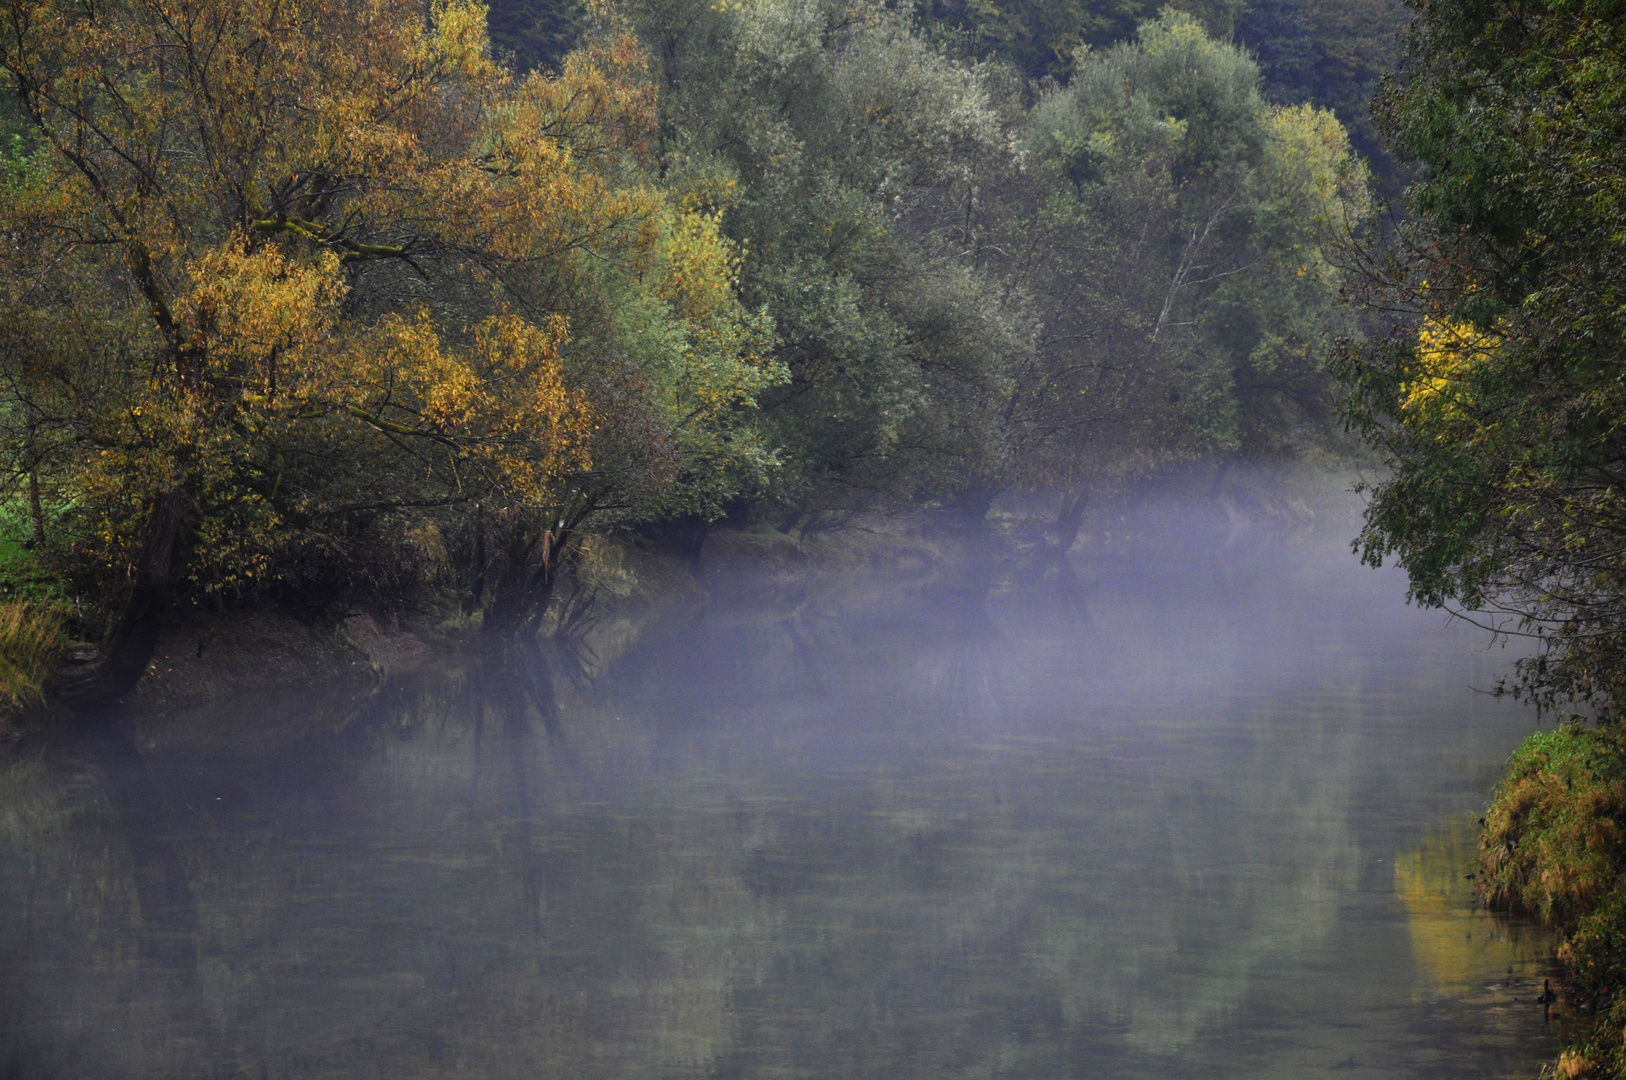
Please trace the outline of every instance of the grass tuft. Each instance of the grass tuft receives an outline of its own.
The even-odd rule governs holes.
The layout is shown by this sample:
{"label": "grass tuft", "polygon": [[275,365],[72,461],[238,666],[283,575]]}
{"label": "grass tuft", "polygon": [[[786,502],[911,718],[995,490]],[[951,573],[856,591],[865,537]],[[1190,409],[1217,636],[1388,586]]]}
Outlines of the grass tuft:
{"label": "grass tuft", "polygon": [[30,602],[0,604],[0,714],[15,715],[44,703],[44,683],[66,645],[65,620],[60,610],[51,606]]}

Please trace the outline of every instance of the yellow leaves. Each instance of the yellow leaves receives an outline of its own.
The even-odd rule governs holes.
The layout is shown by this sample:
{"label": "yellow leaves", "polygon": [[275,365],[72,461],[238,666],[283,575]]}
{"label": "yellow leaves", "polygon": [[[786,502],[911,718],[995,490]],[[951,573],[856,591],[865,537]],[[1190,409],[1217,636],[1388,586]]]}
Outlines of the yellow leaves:
{"label": "yellow leaves", "polygon": [[566,320],[557,314],[538,324],[507,312],[486,319],[473,328],[472,347],[450,345],[426,312],[411,321],[389,314],[379,323],[367,346],[358,352],[350,414],[387,434],[424,439],[441,447],[505,496],[528,504],[542,501],[565,474],[587,468],[586,435],[593,429],[591,412],[584,398],[564,384],[561,351],[569,340]]}
{"label": "yellow leaves", "polygon": [[617,150],[638,148],[655,127],[656,89],[648,77],[646,57],[631,34],[624,34],[608,42],[592,42],[567,56],[557,77],[540,71],[531,73],[515,97],[515,115],[531,132],[551,139],[581,155],[600,156]]}
{"label": "yellow leaves", "polygon": [[[631,34],[592,40],[554,75],[536,73],[519,83],[491,62],[480,0],[139,0],[88,6],[74,0],[0,0],[15,17],[0,45],[0,65],[47,144],[0,186],[0,288],[24,296],[49,274],[55,297],[86,297],[97,344],[64,365],[101,398],[84,408],[60,483],[105,527],[103,564],[118,565],[141,507],[179,485],[198,501],[196,557],[219,587],[264,579],[278,549],[362,506],[544,505],[581,480],[594,449],[640,463],[660,457],[669,479],[698,461],[759,452],[739,414],[785,371],[771,360],[771,323],[741,309],[733,287],[740,255],[720,231],[717,209],[733,197],[729,177],[680,211],[650,182],[639,158],[655,129],[655,86]],[[613,405],[595,417],[586,393],[628,408],[623,444],[607,435]],[[585,312],[596,339],[575,355],[565,312]],[[73,300],[54,299],[26,316],[61,327]],[[614,377],[592,366],[616,355]]]}
{"label": "yellow leaves", "polygon": [[1277,144],[1278,167],[1299,167],[1305,170],[1303,181],[1324,195],[1331,194],[1340,179],[1339,173],[1346,165],[1350,150],[1347,134],[1341,123],[1331,111],[1306,103],[1300,105],[1272,107],[1267,117],[1268,133]]}
{"label": "yellow leaves", "polygon": [[733,287],[738,272],[739,258],[734,246],[720,234],[720,211],[711,213],[683,212],[676,214],[661,240],[656,280],[658,294],[675,308],[681,317],[692,322],[705,323],[735,303]]}
{"label": "yellow leaves", "polygon": [[444,63],[452,70],[466,79],[482,82],[498,78],[501,71],[490,61],[487,34],[487,6],[474,0],[434,0],[431,9],[432,31],[426,36],[427,54]]}
{"label": "yellow leaves", "polygon": [[[339,258],[329,251],[304,262],[293,262],[278,247],[266,246],[251,250],[240,235],[233,235],[226,244],[205,253],[186,266],[188,289],[181,306],[192,339],[215,373],[243,378],[247,389],[285,392],[322,359],[312,353],[326,348],[347,288],[340,274]],[[280,372],[270,371],[272,360],[280,360]]]}
{"label": "yellow leaves", "polygon": [[653,127],[655,90],[642,75],[643,60],[629,37],[606,46],[595,46],[571,56],[558,76],[535,72],[520,86],[496,100],[465,160],[447,163],[436,181],[436,199],[445,231],[464,245],[485,247],[507,259],[538,259],[568,263],[577,251],[590,250],[604,257],[643,258],[656,238],[651,223],[661,204],[657,195],[646,186],[616,182],[628,155],[635,153]]}
{"label": "yellow leaves", "polygon": [[[1404,387],[1402,410],[1408,421],[1431,426],[1464,419],[1472,400],[1464,380],[1472,371],[1494,354],[1502,342],[1498,333],[1482,331],[1467,323],[1429,317],[1419,331],[1417,357],[1421,372]],[[1436,434],[1440,438],[1451,437],[1443,431]]]}
{"label": "yellow leaves", "polygon": [[668,189],[677,192],[677,208],[684,213],[701,214],[713,214],[726,210],[735,203],[740,193],[737,179],[727,167],[710,161],[696,163],[679,155],[677,164],[669,167],[666,178]]}

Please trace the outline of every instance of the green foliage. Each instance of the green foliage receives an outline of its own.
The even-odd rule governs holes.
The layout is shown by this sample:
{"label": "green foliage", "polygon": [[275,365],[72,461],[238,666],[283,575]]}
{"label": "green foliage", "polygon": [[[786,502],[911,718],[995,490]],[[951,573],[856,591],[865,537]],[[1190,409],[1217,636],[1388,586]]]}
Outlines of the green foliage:
{"label": "green foliage", "polygon": [[772,0],[740,5],[711,5],[698,0],[629,3],[625,14],[654,57],[661,91],[660,160],[666,182],[694,205],[718,209],[723,230],[744,252],[738,285],[745,306],[771,317],[777,334],[776,358],[790,374],[789,383],[762,396],[762,423],[783,464],[764,496],[778,523],[818,528],[880,503],[951,491],[967,460],[986,454],[990,436],[978,405],[1008,355],[1022,351],[1025,327],[1003,302],[1000,283],[977,273],[953,238],[980,163],[1005,154],[1004,133],[977,71],[943,59],[898,15],[878,5],[853,7],[817,0]]}
{"label": "green foliage", "polygon": [[921,10],[921,18],[950,40],[957,39],[978,56],[995,56],[1013,65],[1024,76],[1031,79],[1051,78],[1064,82],[1072,75],[1077,56],[1133,38],[1141,25],[1158,17],[1160,11],[1190,15],[1214,38],[1229,41],[1249,7],[1245,0],[1061,0],[930,0]]}
{"label": "green foliage", "polygon": [[1336,121],[1321,111],[1269,107],[1247,54],[1212,37],[1196,19],[1172,11],[1142,27],[1138,41],[1085,55],[1069,87],[1028,110],[1022,89],[1001,66],[955,63],[936,52],[907,21],[880,7],[854,12],[811,0],[775,0],[717,7],[673,0],[630,5],[626,15],[658,62],[664,179],[693,202],[720,210],[722,226],[745,254],[739,281],[745,304],[771,316],[790,383],[762,396],[764,426],[784,465],[765,495],[783,524],[818,528],[870,505],[957,497],[975,517],[997,491],[1014,486],[1118,482],[1172,459],[1209,451],[1290,452],[1326,442],[1320,359],[1327,347],[1334,276],[1320,248],[1364,209],[1364,178]]}
{"label": "green foliage", "polygon": [[1485,857],[1484,891],[1493,904],[1533,914],[1568,931],[1614,886],[1626,837],[1626,749],[1612,733],[1570,725],[1552,732],[1533,735],[1514,753],[1488,813],[1481,844]]}
{"label": "green foliage", "polygon": [[1023,253],[1023,287],[1033,298],[1045,332],[1036,362],[1018,392],[1018,412],[1028,424],[1026,458],[1034,480],[1059,481],[1068,473],[1134,473],[1174,458],[1210,452],[1281,453],[1325,445],[1329,438],[1321,359],[1339,322],[1333,304],[1338,279],[1322,251],[1366,211],[1366,179],[1334,117],[1310,107],[1273,108],[1260,97],[1256,65],[1242,50],[1215,40],[1191,17],[1171,12],[1143,27],[1137,41],[1087,56],[1067,89],[1043,100],[1034,112],[1028,134],[1036,165],[1053,177]]}
{"label": "green foliage", "polygon": [[1370,100],[1381,79],[1398,62],[1404,11],[1402,0],[1180,0],[1171,4],[1152,0],[932,0],[920,9],[929,34],[970,55],[1009,62],[1026,80],[1052,79],[1065,84],[1092,49],[1098,51],[1132,39],[1140,26],[1166,12],[1190,15],[1215,39],[1245,45],[1259,63],[1266,99],[1281,105],[1313,104],[1334,112],[1348,129],[1359,152],[1371,161],[1389,187],[1399,187],[1396,163],[1384,152],[1369,114]]}
{"label": "green foliage", "polygon": [[[1141,23],[1136,40],[1074,53],[1064,32],[1044,37],[1071,66],[1072,85],[1035,92],[1004,64],[955,59],[907,13],[875,0],[629,0],[614,8],[503,2],[490,12],[466,0],[437,2],[431,16],[329,0],[254,5],[198,0],[190,22],[44,0],[9,0],[28,30],[0,59],[26,136],[4,156],[0,216],[21,240],[0,254],[0,497],[25,510],[32,545],[79,599],[81,618],[118,628],[169,603],[275,598],[318,606],[341,599],[393,603],[452,586],[502,632],[533,630],[587,536],[753,511],[785,530],[827,529],[869,509],[957,502],[978,518],[1001,489],[1064,485],[1077,507],[1092,489],[1201,452],[1296,453],[1325,443],[1320,372],[1336,278],[1321,248],[1363,210],[1364,178],[1330,113],[1266,103],[1253,59],[1225,41],[1242,7],[1222,2]],[[208,95],[147,70],[208,25],[234,45],[209,52]],[[277,79],[328,86],[321,115],[292,108],[239,59],[264,43],[285,53]],[[66,150],[83,108],[118,120],[89,156]],[[1147,13],[1129,3],[1077,40],[1110,40]],[[154,42],[115,63],[107,49],[134,33]],[[98,87],[88,106],[50,82]],[[75,29],[66,37],[38,30],[55,12]],[[209,165],[214,139],[233,164]]]}
{"label": "green foliage", "polygon": [[1425,3],[1419,3],[1406,66],[1380,102],[1384,125],[1419,172],[1408,198],[1410,215],[1391,259],[1368,264],[1374,306],[1398,315],[1391,333],[1369,346],[1348,348],[1339,362],[1352,423],[1386,454],[1393,471],[1374,490],[1361,550],[1371,563],[1395,554],[1410,573],[1415,600],[1498,612],[1545,639],[1543,654],[1523,664],[1516,688],[1546,706],[1577,699],[1614,711],[1626,687],[1626,545],[1622,545],[1622,480],[1626,478],[1626,386],[1618,377],[1619,352],[1625,336],[1626,206],[1619,177],[1626,174],[1626,70],[1622,4]]}
{"label": "green foliage", "polygon": [[1557,1064],[1563,1076],[1622,1076],[1626,1030],[1626,908],[1621,707],[1626,701],[1626,509],[1619,492],[1626,475],[1626,396],[1618,370],[1626,328],[1623,176],[1626,172],[1626,7],[1618,2],[1587,3],[1417,0],[1405,66],[1380,97],[1379,118],[1401,154],[1416,163],[1406,219],[1391,251],[1364,263],[1372,305],[1394,318],[1386,336],[1344,349],[1336,367],[1351,388],[1346,404],[1350,420],[1386,457],[1390,472],[1372,491],[1360,551],[1372,564],[1397,555],[1419,603],[1473,609],[1542,638],[1543,650],[1521,664],[1512,689],[1549,708],[1573,702],[1591,706],[1599,725],[1535,737],[1516,755],[1487,822],[1486,863],[1490,899],[1537,913],[1566,931],[1567,997],[1597,1021]]}
{"label": "green foliage", "polygon": [[[784,377],[768,350],[771,323],[738,301],[738,252],[701,209],[676,205],[646,169],[655,101],[636,42],[612,28],[588,38],[552,72],[520,78],[489,59],[484,4],[446,0],[421,11],[327,0],[280,4],[189,0],[185,19],[147,4],[88,9],[51,0],[10,0],[0,80],[35,139],[32,153],[6,158],[0,177],[0,220],[16,239],[0,257],[0,448],[9,490],[60,508],[48,533],[36,509],[35,538],[80,593],[128,613],[127,595],[198,602],[281,594],[319,605],[342,597],[398,598],[439,577],[460,577],[497,626],[534,620],[582,527],[687,512],[714,513],[743,486],[760,483],[775,459],[755,432],[754,396]],[[177,51],[202,58],[176,75],[163,58]],[[321,85],[320,108],[290,105],[310,85]],[[87,124],[99,134],[76,151]]]}
{"label": "green foliage", "polygon": [[1175,185],[1212,181],[1235,173],[1258,157],[1264,134],[1256,122],[1264,112],[1256,65],[1245,53],[1211,38],[1194,18],[1171,13],[1143,26],[1135,42],[1122,44],[1085,60],[1065,92],[1046,100],[1035,118],[1035,137],[1041,153],[1060,159],[1075,182],[1102,184],[1115,162],[1121,168],[1151,156]]}

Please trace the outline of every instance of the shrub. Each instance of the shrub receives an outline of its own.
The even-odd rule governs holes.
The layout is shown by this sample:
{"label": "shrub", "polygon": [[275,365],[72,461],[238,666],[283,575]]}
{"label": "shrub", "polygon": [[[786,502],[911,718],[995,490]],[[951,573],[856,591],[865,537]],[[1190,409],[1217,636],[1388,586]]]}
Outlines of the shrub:
{"label": "shrub", "polygon": [[1595,1079],[1626,1076],[1626,873],[1626,735],[1612,727],[1567,726],[1530,736],[1517,751],[1487,813],[1481,841],[1483,891],[1490,906],[1533,914],[1563,934],[1558,956],[1568,970],[1562,986],[1565,1003],[1592,1022],[1582,1025],[1556,1066],[1558,1076]]}

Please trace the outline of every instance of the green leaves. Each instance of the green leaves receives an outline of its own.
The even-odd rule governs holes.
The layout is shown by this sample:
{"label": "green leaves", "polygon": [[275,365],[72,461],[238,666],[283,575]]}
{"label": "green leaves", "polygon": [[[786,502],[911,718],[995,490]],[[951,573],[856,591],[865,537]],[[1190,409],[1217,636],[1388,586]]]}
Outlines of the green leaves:
{"label": "green leaves", "polygon": [[979,71],[941,57],[900,15],[878,4],[845,5],[822,0],[777,0],[713,6],[687,0],[646,0],[623,8],[657,62],[656,81],[663,87],[660,169],[680,198],[719,209],[721,229],[740,251],[739,289],[745,307],[771,318],[777,338],[771,355],[790,380],[762,394],[761,430],[782,464],[759,495],[778,524],[816,528],[866,507],[950,491],[969,461],[987,454],[990,434],[982,388],[998,381],[1000,365],[1024,346],[998,283],[974,266],[975,236],[967,234],[981,175],[1008,155],[1007,133]]}
{"label": "green leaves", "polygon": [[[1425,603],[1497,609],[1545,636],[1547,655],[1524,666],[1515,687],[1547,705],[1578,697],[1612,711],[1626,675],[1626,516],[1617,494],[1626,475],[1626,385],[1619,379],[1626,326],[1619,298],[1626,279],[1626,205],[1619,196],[1626,171],[1626,118],[1616,106],[1626,89],[1621,4],[1420,1],[1410,35],[1407,65],[1379,102],[1382,125],[1418,169],[1396,259],[1377,286],[1377,302],[1399,316],[1385,342],[1347,349],[1339,370],[1351,387],[1347,411],[1353,425],[1385,452],[1394,473],[1376,488],[1362,543],[1369,560],[1395,554],[1411,573],[1414,596]],[[1430,325],[1495,336],[1501,343],[1483,359],[1449,376],[1454,412],[1411,408],[1416,380],[1430,368]]]}
{"label": "green leaves", "polygon": [[1213,451],[1296,452],[1327,445],[1322,363],[1336,318],[1331,308],[1340,275],[1323,253],[1367,211],[1367,179],[1335,117],[1311,106],[1271,107],[1260,95],[1255,64],[1244,51],[1214,39],[1190,16],[1167,12],[1142,28],[1138,40],[1081,58],[1069,88],[1042,101],[1030,122],[1032,153],[1061,174],[1054,205],[1075,223],[1053,273],[1077,290],[1048,321],[1047,337],[1076,343],[1043,359],[1045,366],[1094,373],[1094,385],[1140,423],[1116,432],[1102,422],[1092,454],[1137,454],[1144,469],[1168,458]]}

